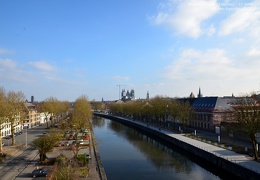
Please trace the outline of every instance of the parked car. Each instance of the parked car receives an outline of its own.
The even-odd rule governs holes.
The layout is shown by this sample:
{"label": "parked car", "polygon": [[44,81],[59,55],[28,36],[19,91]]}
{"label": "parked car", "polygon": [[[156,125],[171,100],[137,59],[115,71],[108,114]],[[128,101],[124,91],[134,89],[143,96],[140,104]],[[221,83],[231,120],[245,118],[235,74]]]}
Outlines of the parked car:
{"label": "parked car", "polygon": [[83,146],[85,145],[89,145],[89,140],[85,140],[81,139],[80,141],[79,139],[79,144]]}
{"label": "parked car", "polygon": [[73,143],[70,147],[72,151],[73,149],[73,151],[76,150],[76,147]]}
{"label": "parked car", "polygon": [[6,135],[6,139],[8,139],[8,140],[12,138],[12,135],[8,135],[7,137]]}
{"label": "parked car", "polygon": [[83,138],[85,138],[85,140],[89,140],[89,135],[87,135]]}
{"label": "parked car", "polygon": [[64,145],[69,146],[69,142],[67,140],[64,144]]}
{"label": "parked car", "polygon": [[74,139],[73,135],[70,135],[68,139],[69,140],[73,140]]}
{"label": "parked car", "polygon": [[60,142],[57,144],[57,148],[58,147],[64,146],[64,143]]}
{"label": "parked car", "polygon": [[89,159],[91,159],[91,157],[89,153],[85,153],[86,157]]}
{"label": "parked car", "polygon": [[48,173],[46,169],[42,168],[38,169],[36,169],[32,172],[32,176],[35,177],[43,177],[47,176],[47,172]]}

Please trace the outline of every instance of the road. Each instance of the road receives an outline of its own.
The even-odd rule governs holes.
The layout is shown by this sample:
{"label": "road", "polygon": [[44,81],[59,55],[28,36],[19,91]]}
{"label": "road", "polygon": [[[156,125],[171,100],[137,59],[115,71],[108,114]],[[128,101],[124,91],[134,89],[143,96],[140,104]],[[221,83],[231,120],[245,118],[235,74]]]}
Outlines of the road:
{"label": "road", "polygon": [[[25,180],[29,179],[33,179],[31,176],[31,172],[35,169],[35,165],[36,161],[38,158],[38,151],[33,148],[29,145],[33,140],[41,136],[42,136],[43,132],[47,132],[50,130],[47,130],[45,125],[36,127],[27,130],[23,130],[23,134],[16,136],[16,143],[19,144],[27,144],[27,147],[19,151],[12,157],[8,160],[3,162],[0,166],[0,179],[2,180],[21,179]],[[12,140],[8,140],[4,138],[3,141],[4,142],[6,146],[4,146],[4,152],[8,151]],[[8,154],[10,153],[12,152],[8,152]]]}

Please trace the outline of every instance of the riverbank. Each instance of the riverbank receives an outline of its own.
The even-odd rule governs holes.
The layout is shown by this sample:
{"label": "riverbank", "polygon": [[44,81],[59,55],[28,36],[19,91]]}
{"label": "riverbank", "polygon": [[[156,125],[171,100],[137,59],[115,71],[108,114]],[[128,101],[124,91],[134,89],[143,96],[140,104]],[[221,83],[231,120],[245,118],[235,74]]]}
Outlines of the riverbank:
{"label": "riverbank", "polygon": [[260,164],[254,161],[253,161],[251,157],[244,154],[239,154],[229,150],[200,141],[187,137],[182,134],[173,133],[173,132],[161,129],[157,127],[149,125],[136,121],[125,118],[103,114],[95,113],[96,115],[117,121],[126,125],[131,126],[142,131],[157,137],[164,141],[165,141],[186,151],[204,160],[222,170],[233,174],[239,178],[246,179],[260,179]]}

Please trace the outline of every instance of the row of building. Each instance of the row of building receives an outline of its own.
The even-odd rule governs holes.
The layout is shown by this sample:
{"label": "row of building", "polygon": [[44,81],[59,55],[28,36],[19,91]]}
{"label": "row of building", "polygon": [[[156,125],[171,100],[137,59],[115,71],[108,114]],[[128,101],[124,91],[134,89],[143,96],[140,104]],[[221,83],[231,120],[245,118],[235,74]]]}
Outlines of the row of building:
{"label": "row of building", "polygon": [[[232,114],[234,102],[238,101],[238,97],[235,97],[233,94],[230,96],[219,97],[215,96],[207,97],[203,97],[200,87],[196,98],[193,92],[186,98],[177,98],[177,100],[185,102],[188,101],[192,110],[192,117],[190,118],[188,126],[192,128],[219,133],[220,127],[221,127],[221,123],[226,122],[232,122],[233,118]],[[125,102],[131,100],[135,100],[130,96],[132,95],[134,91],[129,92],[128,90],[126,94],[125,93],[124,89],[122,92],[122,97],[121,101]],[[146,100],[149,100],[149,92],[147,92]],[[173,120],[170,116],[167,120],[169,121],[173,121]],[[177,120],[176,119],[174,123],[181,123]]]}
{"label": "row of building", "polygon": [[[14,133],[16,133],[20,132],[24,129],[28,128],[29,129],[35,126],[38,126],[46,122],[46,117],[44,113],[41,113],[37,111],[36,104],[33,103],[33,96],[31,102],[26,101],[24,104],[25,108],[25,118],[22,120],[21,121],[20,113],[17,115],[14,124]],[[11,135],[11,122],[7,120],[7,121],[1,124],[1,133],[2,137],[6,137]],[[47,118],[49,121],[51,115],[48,115]]]}

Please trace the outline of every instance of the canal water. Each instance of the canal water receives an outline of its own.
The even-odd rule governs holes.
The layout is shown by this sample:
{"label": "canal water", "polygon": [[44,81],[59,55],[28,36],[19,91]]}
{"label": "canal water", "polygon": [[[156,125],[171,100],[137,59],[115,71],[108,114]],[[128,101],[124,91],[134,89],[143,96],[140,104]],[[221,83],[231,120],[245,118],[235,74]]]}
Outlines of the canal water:
{"label": "canal water", "polygon": [[213,180],[221,178],[203,168],[179,151],[174,150],[162,144],[148,136],[141,133],[136,130],[105,118],[94,117],[92,122],[94,133],[97,143],[102,163],[104,167],[108,180],[147,180],[145,179],[154,180],[182,179],[184,180],[188,179],[197,180]]}

